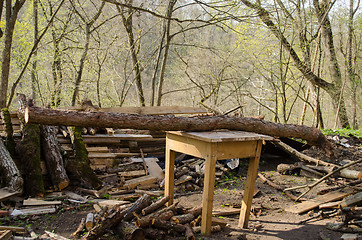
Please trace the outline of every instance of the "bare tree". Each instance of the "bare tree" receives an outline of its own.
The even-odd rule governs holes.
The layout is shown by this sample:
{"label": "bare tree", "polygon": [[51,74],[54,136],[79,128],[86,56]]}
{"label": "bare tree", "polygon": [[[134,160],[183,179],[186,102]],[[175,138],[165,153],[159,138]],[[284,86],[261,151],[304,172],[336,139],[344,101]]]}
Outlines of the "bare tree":
{"label": "bare tree", "polygon": [[[10,70],[11,56],[11,50],[13,39],[13,35],[16,22],[19,12],[26,0],[19,0],[15,1],[14,5],[12,4],[12,0],[5,0],[5,7],[6,23],[4,45],[2,54],[1,71],[0,92],[1,90],[0,99],[0,108],[6,107],[8,88]],[[0,2],[2,8],[4,0]]]}

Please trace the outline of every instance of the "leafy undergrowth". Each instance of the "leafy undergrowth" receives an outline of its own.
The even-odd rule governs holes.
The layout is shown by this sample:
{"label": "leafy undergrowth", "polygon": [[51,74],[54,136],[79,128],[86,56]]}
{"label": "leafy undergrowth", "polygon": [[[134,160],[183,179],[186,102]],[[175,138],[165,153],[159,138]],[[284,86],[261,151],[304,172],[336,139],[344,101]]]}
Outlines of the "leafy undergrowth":
{"label": "leafy undergrowth", "polygon": [[337,130],[329,129],[322,129],[323,134],[325,135],[334,136],[336,135],[346,137],[354,136],[358,138],[362,138],[362,130],[357,130],[345,128],[341,129],[335,129]]}

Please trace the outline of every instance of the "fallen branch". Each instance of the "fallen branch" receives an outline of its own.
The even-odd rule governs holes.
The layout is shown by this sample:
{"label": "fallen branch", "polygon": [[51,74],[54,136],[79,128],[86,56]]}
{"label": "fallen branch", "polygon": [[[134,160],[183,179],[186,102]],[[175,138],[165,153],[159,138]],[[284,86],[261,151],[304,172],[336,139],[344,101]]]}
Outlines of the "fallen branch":
{"label": "fallen branch", "polygon": [[[362,159],[357,160],[359,161],[355,161],[345,165],[338,168],[332,172],[326,175],[311,185],[306,185],[298,186],[298,188],[303,188],[308,187],[309,189],[300,195],[296,200],[297,201],[303,196],[309,192],[313,188],[326,179],[340,171],[344,169],[354,165],[362,162]],[[285,191],[290,191],[288,190],[298,189],[294,187],[295,188],[289,188],[283,190]]]}
{"label": "fallen branch", "polygon": [[297,201],[297,197],[293,195],[293,194],[289,192],[285,192],[282,187],[277,185],[268,179],[260,173],[258,173],[258,175],[263,182],[265,183],[265,182],[272,187],[276,189],[285,193],[285,195],[286,195],[294,201]]}
{"label": "fallen branch", "polygon": [[[293,156],[299,160],[304,161],[315,163],[317,166],[320,165],[324,166],[331,167],[331,171],[332,170],[339,167],[340,166],[330,163],[317,159],[311,157],[299,152],[293,148],[286,144],[280,141],[273,141],[272,143],[277,147],[288,153]],[[346,169],[340,169],[344,171],[339,171],[339,176],[351,179],[358,179],[362,178],[362,172]]]}

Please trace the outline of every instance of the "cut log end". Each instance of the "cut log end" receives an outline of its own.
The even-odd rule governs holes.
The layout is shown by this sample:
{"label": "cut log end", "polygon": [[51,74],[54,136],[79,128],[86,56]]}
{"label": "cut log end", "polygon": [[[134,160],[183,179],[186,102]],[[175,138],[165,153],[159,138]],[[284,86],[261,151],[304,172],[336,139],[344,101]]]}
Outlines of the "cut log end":
{"label": "cut log end", "polygon": [[28,123],[29,119],[29,109],[27,106],[24,113],[24,117],[25,123]]}

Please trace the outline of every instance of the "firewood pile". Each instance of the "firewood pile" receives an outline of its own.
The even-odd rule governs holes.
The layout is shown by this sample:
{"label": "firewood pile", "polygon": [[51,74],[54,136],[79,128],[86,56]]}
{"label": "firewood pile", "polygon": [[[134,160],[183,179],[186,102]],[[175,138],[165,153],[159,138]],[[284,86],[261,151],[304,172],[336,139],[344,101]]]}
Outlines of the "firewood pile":
{"label": "firewood pile", "polygon": [[[165,143],[165,134],[161,131],[81,127],[77,128],[40,126],[39,130],[30,128],[33,124],[26,124],[27,130],[41,133],[41,149],[44,159],[38,164],[46,191],[33,190],[37,185],[26,178],[24,183],[27,196],[37,197],[17,201],[16,205],[5,202],[22,195],[21,189],[15,187],[23,184],[20,174],[8,165],[9,176],[13,176],[15,181],[6,179],[10,188],[0,188],[0,199],[1,205],[0,216],[14,217],[56,213],[62,210],[70,210],[86,206],[91,210],[85,219],[80,219],[79,228],[73,233],[72,238],[96,239],[105,234],[117,234],[124,239],[166,239],[171,236],[183,236],[187,239],[195,239],[195,234],[200,233],[201,208],[185,209],[176,203],[166,206],[170,196],[163,196],[164,175],[163,166]],[[327,225],[330,229],[352,233],[361,231],[361,210],[358,206],[362,203],[361,188],[362,172],[358,169],[351,169],[350,167],[362,162],[360,158],[341,165],[336,162],[329,162],[308,156],[300,152],[281,141],[274,141],[273,145],[302,162],[294,165],[278,165],[278,173],[299,175],[318,179],[313,184],[289,187],[277,185],[260,173],[259,177],[265,183],[279,190],[295,201],[304,201],[284,210],[292,213],[301,214],[319,207],[320,211],[299,223],[302,224],[313,219],[340,216],[341,223]],[[181,154],[176,156],[175,183],[175,197],[201,192],[204,180],[204,160]],[[332,179],[343,179],[343,183],[322,193],[313,199],[307,200],[303,196],[321,182]],[[30,236],[34,235],[31,229],[4,227],[0,227],[0,239],[8,239],[27,232]],[[238,159],[234,159],[224,164],[216,162],[216,182],[226,174],[239,165]],[[12,134],[16,143],[24,142],[24,135],[20,126],[21,120],[14,114],[10,114],[13,125]],[[2,140],[0,143],[0,158],[12,159],[16,162],[26,160],[18,158],[19,154],[13,155],[12,151],[7,152]],[[214,217],[212,231],[221,231],[226,225],[226,221]],[[50,232],[46,232],[38,239],[67,239]],[[28,158],[36,154],[23,148],[17,148]],[[23,176],[38,174],[24,168],[21,172]],[[91,166],[91,172],[80,172],[84,165]],[[93,182],[87,179],[88,173],[97,179]],[[8,141],[8,133],[2,132],[2,137]],[[296,189],[307,189],[298,196]],[[82,149],[75,143],[80,140],[84,147]],[[176,109],[168,109],[162,113],[166,114]],[[36,168],[30,165],[26,163],[24,167]],[[80,152],[86,152],[86,156],[81,156]],[[68,166],[65,172],[64,160]],[[187,113],[178,109],[178,113]],[[232,214],[238,214],[239,208]],[[92,105],[86,105],[92,109]],[[35,141],[27,139],[31,143]]]}

